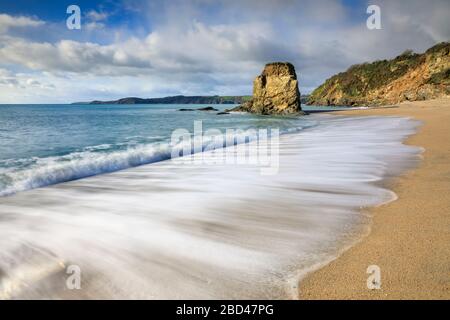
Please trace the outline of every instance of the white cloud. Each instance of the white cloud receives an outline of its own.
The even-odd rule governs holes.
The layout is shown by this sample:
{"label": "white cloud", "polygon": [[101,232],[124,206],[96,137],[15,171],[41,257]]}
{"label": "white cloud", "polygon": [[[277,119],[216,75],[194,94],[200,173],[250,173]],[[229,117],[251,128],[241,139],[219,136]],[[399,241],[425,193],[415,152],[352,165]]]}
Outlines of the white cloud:
{"label": "white cloud", "polygon": [[0,34],[5,33],[10,29],[12,28],[35,27],[43,25],[44,23],[43,21],[33,18],[26,17],[22,16],[13,16],[6,14],[0,14]]}
{"label": "white cloud", "polygon": [[266,24],[243,24],[234,26],[220,25],[208,26],[198,22],[193,22],[191,28],[183,31],[168,29],[153,32],[144,39],[131,38],[126,41],[107,45],[101,45],[94,43],[63,40],[54,44],[43,42],[31,42],[17,37],[3,37],[0,47],[0,59],[5,62],[21,65],[33,70],[52,71],[64,71],[76,73],[85,73],[97,75],[114,75],[118,76],[144,74],[150,71],[159,72],[203,73],[237,71],[241,70],[245,64],[254,66],[277,56],[281,57],[293,54],[290,49],[272,40],[274,36],[270,26]]}
{"label": "white cloud", "polygon": [[[439,41],[448,40],[450,35],[447,13],[450,8],[450,2],[443,0],[436,0],[431,3],[423,3],[419,0],[403,1],[379,1],[382,11],[382,30],[368,30],[365,25],[366,6],[362,5],[359,19],[353,18],[355,11],[350,11],[339,1],[330,0],[316,1],[301,1],[288,0],[283,2],[242,0],[220,2],[220,9],[214,12],[203,9],[218,3],[207,0],[181,3],[165,2],[164,7],[149,11],[153,24],[152,31],[144,35],[133,35],[133,30],[114,29],[107,25],[108,16],[102,12],[92,11],[87,14],[88,22],[81,27],[88,31],[101,30],[109,34],[128,34],[126,38],[119,36],[112,41],[101,44],[95,41],[84,41],[65,38],[52,42],[33,40],[8,32],[13,27],[12,21],[21,21],[13,26],[33,27],[43,25],[42,21],[32,18],[0,15],[0,67],[12,66],[23,69],[37,82],[26,83],[25,78],[0,73],[0,85],[21,87],[24,93],[30,87],[38,96],[18,96],[22,100],[29,97],[47,102],[56,99],[61,102],[97,99],[111,99],[129,95],[147,97],[174,94],[250,94],[253,77],[260,72],[266,62],[280,60],[293,62],[299,72],[301,91],[309,91],[330,75],[346,69],[351,64],[392,57],[409,48],[422,51]],[[0,102],[7,99],[0,95]]]}
{"label": "white cloud", "polygon": [[5,87],[14,87],[20,84],[18,82],[15,78],[13,74],[9,71],[5,69],[0,69],[0,87],[4,86]]}
{"label": "white cloud", "polygon": [[89,20],[94,22],[106,20],[108,18],[108,14],[105,12],[99,12],[94,10],[90,10],[86,15],[86,16]]}
{"label": "white cloud", "polygon": [[44,77],[40,74],[18,73],[14,73],[8,70],[0,68],[0,103],[18,103],[22,102],[37,103],[41,101],[49,100],[55,93],[55,89],[56,87],[48,78]]}
{"label": "white cloud", "polygon": [[90,32],[96,30],[103,29],[105,28],[105,24],[100,22],[88,22],[83,25],[83,28],[89,31]]}

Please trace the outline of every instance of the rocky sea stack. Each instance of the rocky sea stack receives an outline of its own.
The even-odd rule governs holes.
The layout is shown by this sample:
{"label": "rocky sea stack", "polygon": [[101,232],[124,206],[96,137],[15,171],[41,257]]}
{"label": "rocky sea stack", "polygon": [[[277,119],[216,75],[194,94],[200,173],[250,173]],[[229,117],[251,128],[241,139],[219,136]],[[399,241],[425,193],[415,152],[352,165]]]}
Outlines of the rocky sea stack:
{"label": "rocky sea stack", "polygon": [[297,114],[302,113],[301,107],[300,96],[297,77],[294,66],[290,63],[286,62],[274,62],[266,65],[261,75],[257,76],[253,84],[253,96],[251,100],[233,109],[232,111],[243,111],[253,113],[266,115],[277,114]]}

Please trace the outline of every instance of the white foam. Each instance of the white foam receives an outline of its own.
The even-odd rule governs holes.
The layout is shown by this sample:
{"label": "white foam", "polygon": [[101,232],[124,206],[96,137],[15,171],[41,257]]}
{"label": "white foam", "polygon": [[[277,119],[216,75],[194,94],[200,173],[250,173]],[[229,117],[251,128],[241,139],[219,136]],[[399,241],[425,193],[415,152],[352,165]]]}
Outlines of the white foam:
{"label": "white foam", "polygon": [[[8,167],[0,169],[0,197],[10,195],[18,192],[102,174],[170,159],[174,148],[178,150],[189,149],[191,154],[210,148],[215,149],[224,147],[224,143],[210,135],[203,135],[199,137],[193,137],[191,142],[182,141],[174,146],[169,141],[158,143],[145,144],[129,147],[122,150],[113,150],[113,146],[109,144],[87,147],[81,152],[76,152],[61,156],[41,158],[35,157],[31,159],[8,159],[0,161]],[[259,138],[258,132],[254,135],[249,135],[250,130],[236,131],[233,135],[227,136],[226,140],[227,145],[233,145],[241,143],[246,143]],[[200,139],[201,147],[198,151],[194,149],[193,144],[195,139]],[[290,129],[284,133],[298,132],[302,127]],[[22,163],[31,163],[25,168],[20,168]]]}
{"label": "white foam", "polygon": [[[344,235],[352,232],[361,220],[360,208],[392,200],[394,194],[378,184],[381,179],[398,173],[417,158],[421,149],[400,143],[406,136],[413,133],[418,123],[407,118],[387,117],[347,117],[323,115],[313,115],[320,124],[316,127],[280,137],[280,169],[276,176],[263,176],[257,167],[246,165],[183,165],[171,160],[21,193],[0,199],[0,292],[4,297],[23,298],[287,298],[292,292],[288,280],[295,274],[328,259],[346,244]],[[67,291],[64,287],[64,272],[59,265],[78,264],[82,271],[82,290]],[[226,152],[238,152],[240,147],[230,148]],[[209,157],[219,156],[214,152],[208,152]]]}

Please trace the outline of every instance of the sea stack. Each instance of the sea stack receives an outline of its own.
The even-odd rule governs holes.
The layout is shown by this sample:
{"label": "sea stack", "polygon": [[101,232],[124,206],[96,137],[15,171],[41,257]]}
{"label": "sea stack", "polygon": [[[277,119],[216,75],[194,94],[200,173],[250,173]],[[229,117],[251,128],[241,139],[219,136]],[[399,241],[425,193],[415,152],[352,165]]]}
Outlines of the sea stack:
{"label": "sea stack", "polygon": [[294,66],[288,62],[275,62],[266,64],[264,69],[261,75],[257,76],[253,83],[253,96],[251,100],[239,106],[231,111],[244,111],[252,113],[267,115],[276,114],[297,114],[302,113],[297,77]]}

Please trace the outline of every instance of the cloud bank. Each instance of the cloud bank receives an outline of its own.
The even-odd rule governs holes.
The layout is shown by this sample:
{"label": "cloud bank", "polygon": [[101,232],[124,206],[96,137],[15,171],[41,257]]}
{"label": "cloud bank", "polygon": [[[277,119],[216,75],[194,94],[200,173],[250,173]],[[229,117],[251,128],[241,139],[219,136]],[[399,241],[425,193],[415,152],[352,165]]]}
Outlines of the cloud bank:
{"label": "cloud bank", "polygon": [[[113,99],[126,96],[154,97],[175,94],[197,95],[220,94],[250,94],[252,78],[260,72],[266,62],[282,60],[294,63],[300,78],[301,92],[309,92],[331,75],[344,70],[352,64],[393,57],[406,49],[422,51],[438,42],[450,40],[450,31],[446,16],[450,10],[450,2],[437,0],[426,3],[419,1],[378,1],[382,11],[382,30],[367,30],[366,25],[368,3],[361,1],[349,5],[337,0],[309,1],[220,1],[196,0],[198,1],[146,2],[128,1],[122,4],[122,11],[103,7],[83,13],[82,30],[71,32],[65,29],[65,21],[44,21],[31,13],[23,15],[0,14],[0,103],[54,103],[99,99]],[[134,17],[139,14],[140,27],[128,25],[134,20],[118,23],[113,21],[116,15]]]}

